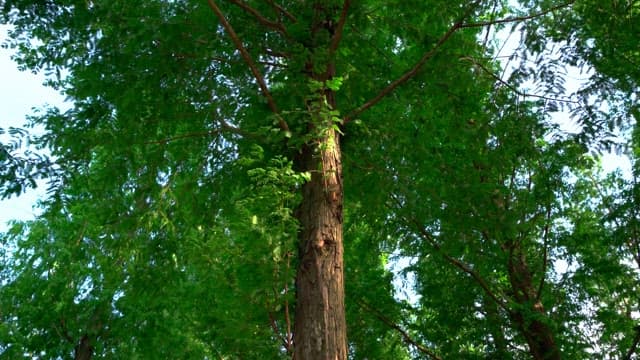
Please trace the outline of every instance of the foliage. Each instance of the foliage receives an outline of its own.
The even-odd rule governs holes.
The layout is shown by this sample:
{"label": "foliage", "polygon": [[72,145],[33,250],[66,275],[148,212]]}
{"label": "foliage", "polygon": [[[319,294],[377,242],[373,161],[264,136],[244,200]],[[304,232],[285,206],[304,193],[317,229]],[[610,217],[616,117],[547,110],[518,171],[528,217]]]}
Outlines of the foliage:
{"label": "foliage", "polygon": [[[639,262],[637,231],[638,183],[600,172],[595,152],[611,145],[611,134],[629,129],[638,113],[637,4],[632,1],[521,1],[517,7],[506,1],[323,1],[95,1],[51,0],[39,2],[4,0],[3,20],[15,26],[9,45],[18,49],[16,59],[22,68],[51,73],[49,84],[65,93],[74,106],[64,113],[52,108],[31,118],[48,132],[32,141],[51,152],[52,160],[32,152],[18,157],[19,142],[0,147],[2,196],[18,193],[38,178],[48,177],[50,197],[42,202],[42,215],[30,222],[16,222],[0,239],[0,358],[80,358],[83,348],[96,358],[280,359],[292,357],[296,300],[296,269],[301,269],[301,215],[307,187],[315,181],[329,182],[322,162],[327,153],[341,153],[343,162],[346,308],[350,359],[534,359],[632,358],[640,340],[636,316]],[[523,34],[509,64],[498,60],[501,29]],[[566,93],[566,69],[572,65],[590,72],[590,80],[574,94]],[[583,128],[576,134],[562,132],[550,114],[566,108]],[[308,152],[319,165],[304,167]],[[636,135],[629,148],[639,148]]]}

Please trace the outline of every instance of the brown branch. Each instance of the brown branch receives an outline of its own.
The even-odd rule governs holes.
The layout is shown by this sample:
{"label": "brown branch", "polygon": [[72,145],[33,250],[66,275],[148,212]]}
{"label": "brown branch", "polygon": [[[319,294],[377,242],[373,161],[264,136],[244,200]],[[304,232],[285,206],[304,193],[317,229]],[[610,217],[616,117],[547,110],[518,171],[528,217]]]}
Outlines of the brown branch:
{"label": "brown branch", "polygon": [[631,346],[623,359],[626,360],[631,360],[633,355],[636,351],[637,347],[640,342],[640,327],[636,326],[635,328],[634,326],[635,336],[633,342]]}
{"label": "brown branch", "polygon": [[[428,242],[428,243],[450,263],[472,277],[480,286],[489,297],[499,306],[506,311],[509,312],[507,305],[507,303],[492,291],[488,283],[474,270],[467,264],[449,255],[442,251],[441,247],[429,232],[426,231],[417,220],[404,218],[405,221],[413,225],[418,232],[418,235]],[[398,199],[394,197],[393,198],[400,207],[402,206]]]}
{"label": "brown branch", "polygon": [[142,144],[166,144],[166,143],[184,139],[198,137],[203,137],[215,135],[219,134],[221,130],[215,130],[213,131],[188,133],[171,137],[165,138],[158,140],[147,141]]}
{"label": "brown branch", "polygon": [[546,213],[546,221],[543,232],[543,247],[544,245],[542,271],[540,282],[537,289],[536,300],[539,301],[541,300],[542,291],[545,283],[546,273],[548,264],[548,244],[549,232],[551,217],[551,207],[552,206],[548,205]]}
{"label": "brown branch", "polygon": [[456,22],[437,42],[432,49],[425,53],[419,61],[409,70],[382,90],[374,97],[356,109],[350,112],[343,120],[345,124],[347,123],[357,116],[375,105],[401,85],[405,83],[416,75],[418,72],[430,58],[434,56],[437,51],[457,30],[461,29],[464,19],[470,15],[479,1],[477,1],[472,4],[459,21]]}
{"label": "brown branch", "polygon": [[490,287],[482,277],[467,264],[443,252],[439,244],[435,241],[431,235],[415,222],[413,223],[419,230],[419,235],[425,240],[450,263],[472,277],[492,300],[502,308],[508,312],[507,304],[493,292]]}
{"label": "brown branch", "polygon": [[344,0],[343,6],[339,20],[336,26],[335,32],[331,40],[329,51],[330,54],[334,54],[338,47],[344,32],[344,27],[346,23],[347,16],[350,5],[350,0]]}
{"label": "brown branch", "polygon": [[505,301],[497,296],[491,289],[488,283],[475,271],[468,265],[457,259],[441,251],[438,247],[436,250],[441,253],[444,258],[452,264],[457,267],[464,272],[471,276],[480,286],[487,295],[499,306],[506,311],[510,312]]}
{"label": "brown branch", "polygon": [[244,2],[240,0],[228,0],[235,4],[244,10],[248,13],[254,16],[259,23],[266,27],[270,28],[279,32],[283,34],[283,35],[287,35],[286,30],[282,24],[269,20],[258,11]]}
{"label": "brown branch", "polygon": [[516,22],[520,22],[536,18],[545,15],[549,13],[569,6],[573,4],[577,0],[571,0],[565,3],[555,6],[537,13],[532,14],[524,16],[514,17],[510,17],[503,19],[494,20],[479,22],[462,24],[460,27],[463,28],[469,28],[489,26],[498,24]]}
{"label": "brown branch", "polygon": [[297,20],[295,16],[294,16],[281,6],[275,3],[274,1],[270,0],[266,0],[267,4],[268,3],[274,8],[278,11],[285,15],[288,18],[294,23],[297,23]]}
{"label": "brown branch", "polygon": [[442,358],[437,355],[430,349],[415,340],[409,335],[407,331],[372,307],[372,306],[368,304],[362,300],[356,300],[357,304],[364,309],[372,313],[381,321],[386,325],[392,329],[398,332],[403,338],[404,342],[414,347],[421,352],[422,352],[434,360],[442,360]]}
{"label": "brown branch", "polygon": [[59,322],[60,324],[60,329],[58,329],[58,326],[54,324],[54,326],[53,324],[54,329],[59,336],[66,340],[70,343],[74,344],[75,342],[68,332],[65,322],[64,318],[60,318]]}
{"label": "brown branch", "polygon": [[271,110],[276,116],[278,118],[279,126],[283,131],[289,131],[288,125],[280,115],[275,102],[269,90],[263,77],[253,61],[249,53],[243,45],[241,40],[218,6],[217,5],[214,0],[208,0],[209,5],[231,38],[234,44],[249,67],[255,78],[263,94],[264,95]]}
{"label": "brown branch", "polygon": [[272,312],[268,312],[268,314],[270,321],[270,325],[274,333],[274,335],[278,337],[287,351],[288,353],[289,351],[288,342],[285,338],[285,337],[281,335],[276,323],[275,319],[273,316]]}
{"label": "brown branch", "polygon": [[87,228],[88,222],[89,221],[85,220],[82,226],[82,228],[76,240],[76,245],[79,245],[83,238]]}

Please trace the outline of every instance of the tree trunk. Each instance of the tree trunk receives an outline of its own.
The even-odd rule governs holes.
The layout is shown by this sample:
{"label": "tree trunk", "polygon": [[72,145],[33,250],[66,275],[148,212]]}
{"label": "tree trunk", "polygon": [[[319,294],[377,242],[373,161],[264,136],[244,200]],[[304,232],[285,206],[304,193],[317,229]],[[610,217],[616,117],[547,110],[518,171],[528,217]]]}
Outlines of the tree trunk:
{"label": "tree trunk", "polygon": [[533,279],[525,259],[524,255],[518,245],[512,245],[508,267],[509,277],[515,300],[518,304],[524,306],[512,311],[511,317],[518,327],[528,343],[530,355],[536,360],[561,360],[561,355],[559,349],[555,341],[553,332],[544,320],[547,316],[543,305],[539,299],[538,290],[533,283]]}
{"label": "tree trunk", "polygon": [[490,333],[494,348],[492,350],[489,357],[495,359],[507,359],[509,354],[508,349],[508,342],[505,336],[502,326],[504,322],[497,304],[494,300],[488,297],[484,297],[483,302]]}
{"label": "tree trunk", "polygon": [[[311,139],[302,149],[295,161],[297,169],[311,173],[311,179],[303,186],[301,203],[296,214],[300,226],[299,241],[299,261],[296,279],[296,303],[294,333],[294,360],[347,360],[346,319],[345,315],[343,267],[343,190],[340,133],[333,127],[337,125],[329,111],[336,109],[335,93],[332,89],[324,88],[314,93],[307,101],[310,119],[307,129]],[[333,59],[340,34],[336,30],[336,18],[340,12],[340,7],[323,1],[312,1],[312,17],[310,31],[309,54],[304,71],[312,82],[322,84],[335,77],[335,64]]]}
{"label": "tree trunk", "polygon": [[93,353],[93,347],[90,339],[88,335],[84,335],[80,340],[79,344],[75,348],[74,360],[91,360]]}
{"label": "tree trunk", "polygon": [[343,193],[341,156],[339,134],[329,127],[319,143],[305,146],[301,155],[297,160],[299,168],[311,172],[311,180],[305,184],[302,190],[303,198],[297,214],[301,229],[299,236],[299,262],[296,281],[296,305],[294,334],[295,360],[347,360],[347,351],[343,272],[343,217],[342,213]]}

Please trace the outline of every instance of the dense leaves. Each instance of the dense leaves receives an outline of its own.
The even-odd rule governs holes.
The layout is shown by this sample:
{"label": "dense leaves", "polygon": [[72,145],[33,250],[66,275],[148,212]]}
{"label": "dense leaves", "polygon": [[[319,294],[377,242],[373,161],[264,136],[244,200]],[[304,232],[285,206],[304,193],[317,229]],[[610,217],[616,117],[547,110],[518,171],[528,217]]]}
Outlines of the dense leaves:
{"label": "dense leaves", "polygon": [[[184,358],[277,359],[305,353],[295,344],[308,344],[300,322],[337,324],[334,333],[316,336],[324,354],[333,354],[329,338],[344,338],[339,318],[346,317],[348,342],[343,352],[353,359],[535,359],[634,358],[638,342],[638,183],[619,174],[602,174],[596,152],[611,145],[613,133],[627,134],[638,114],[637,1],[520,1],[359,1],[125,1],[3,1],[3,20],[14,25],[10,42],[20,67],[50,73],[49,84],[61,90],[74,105],[67,111],[49,110],[31,118],[47,130],[34,144],[50,151],[53,161],[35,153],[20,154],[18,141],[0,147],[0,183],[3,196],[18,193],[39,178],[48,177],[50,197],[42,202],[42,214],[32,221],[15,223],[0,239],[0,358]],[[326,295],[345,272],[345,314],[339,292],[313,304],[303,293],[308,281]],[[567,91],[567,75],[574,66],[591,76],[574,94]],[[552,114],[565,109],[581,128],[577,133],[563,132]],[[522,35],[510,52],[503,53],[507,33]],[[638,136],[631,136],[629,156],[637,160]],[[326,318],[309,316],[320,305]],[[327,256],[335,261],[330,269],[323,267]],[[27,136],[14,128],[12,136]]]}

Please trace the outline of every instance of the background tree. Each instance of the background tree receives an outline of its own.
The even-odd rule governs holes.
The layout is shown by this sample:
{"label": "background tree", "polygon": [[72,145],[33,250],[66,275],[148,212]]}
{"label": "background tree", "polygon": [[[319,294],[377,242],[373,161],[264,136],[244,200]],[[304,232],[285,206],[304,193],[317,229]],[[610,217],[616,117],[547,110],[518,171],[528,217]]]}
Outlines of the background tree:
{"label": "background tree", "polygon": [[[522,2],[516,8],[497,1],[282,1],[103,1],[83,2],[60,0],[35,3],[16,0],[3,2],[4,20],[14,25],[11,44],[19,49],[18,60],[27,69],[51,71],[51,85],[64,91],[74,106],[65,113],[53,109],[32,120],[49,131],[37,141],[50,148],[60,172],[52,175],[51,197],[42,203],[43,214],[32,222],[18,223],[3,237],[0,354],[10,358],[24,354],[46,358],[291,358],[301,359],[392,358],[586,358],[612,345],[630,359],[637,341],[614,344],[615,335],[595,345],[589,342],[593,330],[610,320],[601,317],[589,328],[583,311],[600,300],[621,303],[620,292],[590,291],[589,280],[601,285],[608,279],[577,276],[597,269],[595,261],[581,261],[579,270],[557,274],[555,264],[589,254],[580,244],[586,233],[594,237],[592,255],[611,245],[617,228],[602,220],[605,200],[596,190],[588,146],[608,145],[607,126],[623,125],[632,107],[622,108],[617,117],[597,111],[596,85],[569,96],[564,92],[562,71],[566,65],[584,64],[602,79],[615,79],[621,72],[601,71],[586,47],[570,40],[561,53],[551,51],[545,40],[596,38],[604,31],[568,26],[599,16],[596,2]],[[504,78],[492,37],[507,25],[524,34],[514,55],[523,61]],[[389,261],[409,261],[414,293],[410,300],[399,300]],[[562,133],[548,115],[563,106],[570,108],[584,129],[577,135]],[[634,2],[614,14],[618,25],[637,15]],[[605,262],[618,268],[611,276],[621,279],[624,255]],[[610,92],[634,90],[611,81]],[[623,36],[615,49],[632,53]],[[538,87],[532,94],[522,87],[528,80]],[[566,20],[557,24],[550,20],[562,15]],[[608,97],[611,105],[626,97]],[[624,295],[634,289],[623,283]]]}

